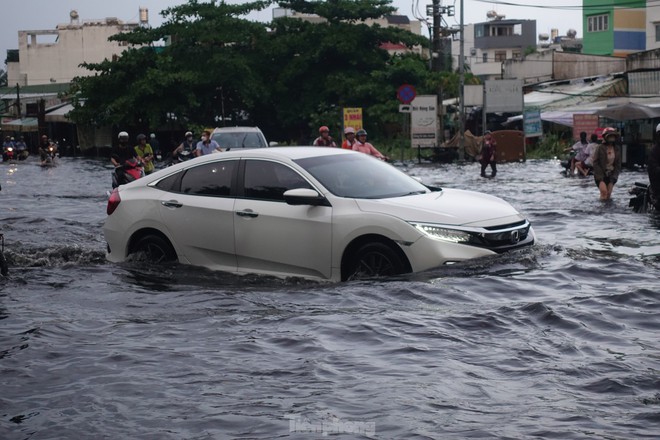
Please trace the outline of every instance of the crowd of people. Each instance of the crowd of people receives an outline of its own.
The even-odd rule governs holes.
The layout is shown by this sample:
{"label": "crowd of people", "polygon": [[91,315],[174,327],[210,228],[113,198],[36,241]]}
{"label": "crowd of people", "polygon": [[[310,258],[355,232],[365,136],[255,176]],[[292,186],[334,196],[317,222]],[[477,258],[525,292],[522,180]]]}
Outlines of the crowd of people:
{"label": "crowd of people", "polygon": [[[577,176],[586,177],[593,174],[594,182],[599,192],[599,199],[603,201],[610,200],[615,186],[619,179],[622,168],[621,134],[615,128],[607,127],[602,132],[600,139],[597,134],[593,133],[587,141],[587,132],[581,132],[579,140],[567,150],[571,156],[567,171],[567,177]],[[651,203],[656,209],[660,209],[660,123],[655,127],[656,139],[647,158],[647,170],[649,178],[650,196]]]}
{"label": "crowd of people", "polygon": [[[609,200],[621,173],[622,163],[620,144],[621,134],[615,129],[609,127],[603,130],[600,140],[597,134],[592,134],[588,140],[586,132],[581,132],[578,141],[566,150],[571,156],[567,171],[568,176],[579,176],[586,177],[593,174],[595,184],[598,188],[601,200]],[[149,174],[155,169],[154,162],[158,148],[151,144],[158,143],[153,132],[149,140],[145,134],[139,134],[136,138],[137,143],[133,148],[129,148],[128,133],[122,131],[118,136],[119,144],[112,150],[111,161],[117,170],[112,187],[131,179],[131,170],[139,169],[142,176]],[[311,144],[315,146],[347,149],[361,152],[383,160],[389,160],[367,140],[367,132],[363,129],[356,130],[352,127],[346,127],[344,131],[344,140],[338,145],[331,135],[329,126],[321,126],[318,131],[318,135]],[[200,156],[223,151],[222,147],[211,137],[211,132],[205,130],[196,142],[191,131],[186,132],[183,141],[172,150],[172,163],[188,157]],[[495,177],[497,173],[496,160],[496,142],[491,132],[485,131],[479,157],[481,177]],[[660,194],[660,139],[655,144],[648,159],[648,172],[652,194]],[[660,138],[660,124],[657,125],[656,134]],[[485,173],[488,167],[492,170],[489,176]]]}
{"label": "crowd of people", "polygon": [[566,150],[570,155],[567,171],[567,177],[579,176],[586,177],[592,174],[600,195],[600,200],[605,201],[611,199],[614,186],[618,181],[622,166],[621,151],[619,143],[621,136],[617,130],[611,127],[607,127],[602,132],[600,142],[598,135],[594,133],[587,140],[587,132],[581,132],[578,141]]}
{"label": "crowd of people", "polygon": [[[389,158],[376,149],[372,144],[367,141],[367,131],[363,129],[355,130],[355,128],[349,126],[344,129],[344,136],[345,138],[340,147],[343,149],[348,149],[361,152],[375,157],[382,160],[389,160]],[[326,126],[321,126],[319,129],[319,135],[312,143],[313,146],[328,147],[332,147],[337,148],[338,146],[330,135],[330,129]]]}

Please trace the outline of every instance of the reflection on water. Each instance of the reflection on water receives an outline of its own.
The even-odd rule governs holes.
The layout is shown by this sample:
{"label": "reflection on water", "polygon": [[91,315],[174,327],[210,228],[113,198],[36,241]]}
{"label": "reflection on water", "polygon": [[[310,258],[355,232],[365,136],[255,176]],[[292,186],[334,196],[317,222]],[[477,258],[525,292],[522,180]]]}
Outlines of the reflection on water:
{"label": "reflection on water", "polygon": [[432,185],[478,190],[503,197],[531,219],[539,242],[532,248],[389,279],[334,284],[253,276],[240,277],[176,264],[157,269],[139,261],[116,265],[105,263],[102,230],[110,174],[103,161],[63,158],[59,167],[42,169],[34,164],[0,165],[0,228],[6,237],[6,253],[12,267],[8,278],[0,278],[0,366],[3,382],[0,398],[0,439],[48,438],[321,438],[324,432],[343,438],[654,438],[660,430],[660,364],[658,278],[660,247],[660,217],[652,214],[635,214],[628,207],[628,189],[636,181],[647,181],[644,172],[623,172],[610,203],[601,203],[592,179],[562,178],[558,162],[536,161],[498,166],[497,179],[480,179],[478,165],[406,165],[406,171]]}

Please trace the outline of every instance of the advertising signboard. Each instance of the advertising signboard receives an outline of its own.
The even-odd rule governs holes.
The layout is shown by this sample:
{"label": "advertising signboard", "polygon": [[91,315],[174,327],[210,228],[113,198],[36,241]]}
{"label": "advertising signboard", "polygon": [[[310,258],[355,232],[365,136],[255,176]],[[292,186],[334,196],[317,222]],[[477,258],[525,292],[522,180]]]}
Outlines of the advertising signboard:
{"label": "advertising signboard", "polygon": [[487,113],[496,112],[523,112],[523,88],[521,80],[485,80],[485,104]]}
{"label": "advertising signboard", "polygon": [[411,103],[411,147],[415,148],[422,147],[420,148],[438,147],[437,128],[437,95],[422,95],[416,97]]}
{"label": "advertising signboard", "polygon": [[595,114],[583,114],[573,113],[573,139],[576,141],[580,139],[579,132],[583,132],[587,133],[587,140],[594,133],[597,131],[599,119],[599,116]]}
{"label": "advertising signboard", "polygon": [[541,112],[540,107],[533,106],[525,107],[523,118],[524,132],[526,137],[537,137],[543,135],[542,128]]}
{"label": "advertising signboard", "polygon": [[347,127],[353,127],[356,131],[363,128],[362,108],[343,108],[343,118],[344,120],[342,134]]}

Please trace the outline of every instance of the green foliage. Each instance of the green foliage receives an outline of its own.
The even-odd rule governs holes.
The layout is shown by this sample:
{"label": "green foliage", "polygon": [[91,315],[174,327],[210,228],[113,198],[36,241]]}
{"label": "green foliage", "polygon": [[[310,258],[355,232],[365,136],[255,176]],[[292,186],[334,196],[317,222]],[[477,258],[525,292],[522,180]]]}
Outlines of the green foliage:
{"label": "green foliage", "polygon": [[533,147],[527,149],[527,159],[546,159],[561,158],[566,154],[565,150],[570,147],[570,143],[559,135],[554,133],[550,133],[543,136],[541,140]]}
{"label": "green foliage", "polygon": [[[126,51],[116,60],[86,65],[95,75],[75,79],[72,90],[76,95],[72,117],[76,122],[100,125],[157,127],[172,122],[173,118],[182,126],[216,126],[221,118],[236,124],[259,125],[269,138],[306,142],[314,138],[320,125],[328,125],[338,138],[342,123],[342,107],[361,107],[371,138],[392,138],[401,132],[401,116],[398,112],[397,89],[403,83],[414,84],[419,94],[434,94],[441,90],[444,97],[455,96],[458,89],[458,75],[450,72],[432,73],[428,71],[428,61],[414,54],[391,57],[381,47],[382,43],[395,42],[411,47],[428,45],[428,39],[394,27],[367,26],[362,20],[381,17],[394,11],[390,0],[337,0],[317,1],[295,0],[280,2],[280,6],[323,17],[326,22],[314,23],[288,17],[278,18],[267,25],[242,18],[250,12],[268,7],[271,1],[256,1],[235,5],[219,1],[190,1],[163,11],[165,22],[158,28],[140,28],[113,37],[112,39],[142,46]],[[170,44],[157,50],[151,44],[164,40]],[[469,74],[466,83],[473,80]]]}

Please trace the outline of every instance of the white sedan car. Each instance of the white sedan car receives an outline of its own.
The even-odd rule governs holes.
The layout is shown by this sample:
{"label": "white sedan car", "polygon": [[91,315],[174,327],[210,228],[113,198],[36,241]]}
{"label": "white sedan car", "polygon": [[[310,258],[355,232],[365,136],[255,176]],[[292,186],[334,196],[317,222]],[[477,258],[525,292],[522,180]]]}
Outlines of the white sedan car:
{"label": "white sedan car", "polygon": [[534,244],[534,234],[529,222],[508,203],[497,197],[469,191],[428,187],[388,164],[363,153],[334,148],[308,147],[280,147],[233,151],[203,156],[161,170],[114,190],[108,200],[107,217],[103,230],[108,245],[107,258],[113,262],[124,262],[132,253],[154,262],[175,261],[240,274],[248,273],[336,281],[417,272],[467,259],[491,255]]}

